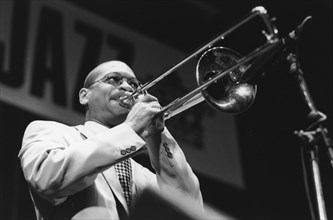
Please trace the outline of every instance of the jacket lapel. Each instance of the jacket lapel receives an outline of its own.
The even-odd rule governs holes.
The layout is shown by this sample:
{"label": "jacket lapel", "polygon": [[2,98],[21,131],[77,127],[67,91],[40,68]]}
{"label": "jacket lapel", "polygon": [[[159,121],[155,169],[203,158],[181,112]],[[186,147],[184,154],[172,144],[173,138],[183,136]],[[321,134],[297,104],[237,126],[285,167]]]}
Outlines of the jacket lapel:
{"label": "jacket lapel", "polygon": [[[114,166],[113,166],[108,169],[104,171],[103,172],[106,178],[106,180],[108,184],[111,188],[112,192],[116,197],[118,200],[122,205],[128,214],[129,212],[127,204],[124,196],[122,187],[119,180],[118,176],[115,170]],[[91,129],[87,128],[88,127],[81,125],[77,125],[79,126],[75,126],[75,130],[76,129],[80,132],[83,139],[86,139],[95,135]]]}
{"label": "jacket lapel", "polygon": [[113,193],[122,205],[128,214],[129,212],[128,208],[124,195],[123,190],[121,185],[117,174],[113,165],[112,167],[104,171],[103,172],[107,180],[107,181],[111,188],[113,192]]}

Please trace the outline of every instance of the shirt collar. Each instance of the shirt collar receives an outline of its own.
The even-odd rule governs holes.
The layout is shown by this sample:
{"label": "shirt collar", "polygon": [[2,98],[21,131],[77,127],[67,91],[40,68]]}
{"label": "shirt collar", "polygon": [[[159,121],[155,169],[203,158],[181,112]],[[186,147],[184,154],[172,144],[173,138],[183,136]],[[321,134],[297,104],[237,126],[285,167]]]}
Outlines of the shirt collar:
{"label": "shirt collar", "polygon": [[84,125],[91,131],[96,134],[108,130],[108,127],[105,126],[101,124],[94,121],[86,121]]}

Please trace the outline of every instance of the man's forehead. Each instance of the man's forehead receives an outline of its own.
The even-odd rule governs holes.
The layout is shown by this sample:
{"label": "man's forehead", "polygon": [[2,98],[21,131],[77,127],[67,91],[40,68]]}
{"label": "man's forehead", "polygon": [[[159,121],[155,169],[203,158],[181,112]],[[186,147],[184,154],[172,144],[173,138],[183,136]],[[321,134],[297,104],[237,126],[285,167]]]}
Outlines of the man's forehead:
{"label": "man's forehead", "polygon": [[102,78],[103,77],[107,74],[109,73],[116,72],[121,74],[127,77],[134,78],[135,78],[135,75],[131,68],[126,64],[120,61],[109,61],[99,65],[90,72],[87,76],[84,83],[84,87],[86,88],[90,85],[95,81]]}
{"label": "man's forehead", "polygon": [[134,73],[133,72],[129,66],[122,62],[116,61],[113,61],[109,62],[103,63],[96,68],[96,76],[100,76],[102,77],[107,74],[113,72],[121,73],[127,75],[131,75],[129,76],[135,77]]}

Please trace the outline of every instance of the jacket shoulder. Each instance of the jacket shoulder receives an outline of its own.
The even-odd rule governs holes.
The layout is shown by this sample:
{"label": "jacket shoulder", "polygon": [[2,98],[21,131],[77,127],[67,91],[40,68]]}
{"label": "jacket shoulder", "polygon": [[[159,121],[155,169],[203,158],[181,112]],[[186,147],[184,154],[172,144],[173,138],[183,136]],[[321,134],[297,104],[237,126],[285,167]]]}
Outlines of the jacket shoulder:
{"label": "jacket shoulder", "polygon": [[31,122],[30,122],[25,131],[25,133],[35,132],[39,132],[48,130],[54,132],[66,134],[66,133],[75,131],[74,127],[69,125],[64,124],[59,122],[53,121],[40,120],[36,120]]}
{"label": "jacket shoulder", "polygon": [[57,127],[68,128],[72,126],[67,125],[66,124],[54,121],[42,120],[37,120],[30,122],[28,126],[29,127]]}

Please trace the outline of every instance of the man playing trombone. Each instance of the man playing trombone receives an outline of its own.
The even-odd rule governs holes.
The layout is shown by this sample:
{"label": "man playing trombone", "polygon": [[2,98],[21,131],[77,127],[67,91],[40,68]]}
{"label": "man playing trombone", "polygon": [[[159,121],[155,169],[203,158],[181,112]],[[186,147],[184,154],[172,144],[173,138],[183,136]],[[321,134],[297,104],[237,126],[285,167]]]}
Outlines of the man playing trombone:
{"label": "man playing trombone", "polygon": [[[163,115],[159,114],[161,107],[156,97],[148,94],[139,95],[135,101],[134,105],[129,108],[123,107],[119,101],[136,90],[141,85],[128,65],[120,61],[109,61],[99,65],[88,74],[84,82],[84,86],[79,93],[79,100],[86,110],[85,124],[76,126],[68,126],[64,124],[52,121],[33,121],[26,129],[19,154],[24,175],[28,183],[36,213],[38,219],[120,219],[129,215],[141,193],[147,188],[152,188],[162,192],[173,192],[176,197],[187,198],[200,208],[204,207],[198,180],[187,162],[182,150],[164,125]],[[131,157],[146,148],[147,149],[151,164],[155,171],[155,174],[136,162]]]}

